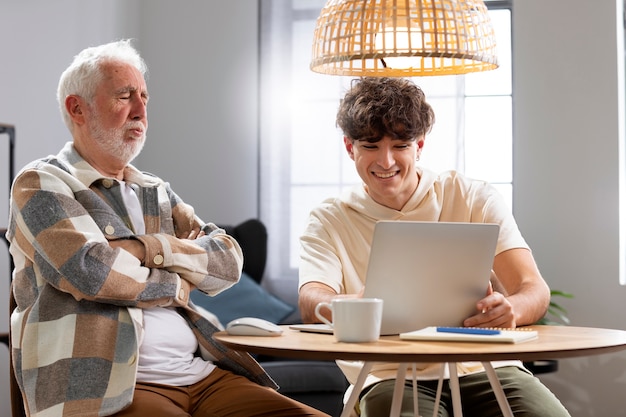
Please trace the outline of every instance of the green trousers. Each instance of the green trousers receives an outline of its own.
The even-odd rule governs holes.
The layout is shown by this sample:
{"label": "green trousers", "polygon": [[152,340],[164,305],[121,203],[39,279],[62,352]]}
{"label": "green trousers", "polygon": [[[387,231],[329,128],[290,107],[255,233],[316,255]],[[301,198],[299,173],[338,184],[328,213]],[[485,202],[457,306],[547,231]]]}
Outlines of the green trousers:
{"label": "green trousers", "polygon": [[[529,373],[517,367],[512,366],[495,369],[512,411],[515,417],[570,417],[569,413],[554,395],[540,380]],[[460,391],[462,408],[464,417],[502,417],[501,412],[486,373],[482,372],[465,376],[459,378]],[[385,380],[367,388],[361,395],[359,406],[361,417],[377,417],[389,415],[392,400],[395,380]],[[418,381],[417,389],[419,413],[421,417],[429,417],[433,416],[438,380],[432,381]],[[435,415],[439,417],[453,417],[452,398],[448,379],[444,382],[438,411]],[[413,417],[413,397],[412,382],[408,379],[405,385],[401,413],[401,417]]]}

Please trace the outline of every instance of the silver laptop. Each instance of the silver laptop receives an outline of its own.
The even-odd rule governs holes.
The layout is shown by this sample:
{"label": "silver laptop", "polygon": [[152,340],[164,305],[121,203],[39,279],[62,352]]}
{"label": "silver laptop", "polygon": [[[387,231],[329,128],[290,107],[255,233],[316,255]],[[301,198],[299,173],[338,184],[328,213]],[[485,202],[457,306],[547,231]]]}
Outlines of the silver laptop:
{"label": "silver laptop", "polygon": [[[476,313],[476,302],[485,296],[488,286],[499,230],[498,224],[400,221],[380,221],[375,226],[365,285],[364,296],[384,299],[381,335],[397,334],[420,329],[429,326],[461,326],[464,319]],[[333,332],[329,329],[317,325],[293,326],[300,330]]]}

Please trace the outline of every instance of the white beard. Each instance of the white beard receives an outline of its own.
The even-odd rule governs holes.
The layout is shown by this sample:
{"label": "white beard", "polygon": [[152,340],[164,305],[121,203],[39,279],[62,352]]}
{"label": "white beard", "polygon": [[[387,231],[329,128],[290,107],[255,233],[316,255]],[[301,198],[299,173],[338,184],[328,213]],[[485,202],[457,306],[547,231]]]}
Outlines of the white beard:
{"label": "white beard", "polygon": [[[101,124],[99,120],[95,120],[90,127],[90,134],[95,140],[100,151],[113,157],[126,164],[130,163],[141,151],[145,143],[146,136],[144,131],[143,137],[140,140],[126,141],[124,137],[125,132],[140,122],[130,122],[121,128],[111,129],[105,129]],[[145,127],[141,125],[142,130]]]}

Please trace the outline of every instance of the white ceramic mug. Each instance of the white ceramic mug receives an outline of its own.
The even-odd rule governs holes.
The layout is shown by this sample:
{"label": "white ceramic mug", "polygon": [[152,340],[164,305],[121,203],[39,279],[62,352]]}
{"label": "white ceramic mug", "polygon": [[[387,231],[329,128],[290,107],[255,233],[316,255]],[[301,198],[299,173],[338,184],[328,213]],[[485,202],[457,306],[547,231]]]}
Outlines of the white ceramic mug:
{"label": "white ceramic mug", "polygon": [[[319,303],[315,309],[315,315],[323,322],[331,326],[336,340],[340,342],[370,342],[378,340],[380,336],[380,332],[383,308],[383,300],[375,298],[338,298],[329,303],[325,302]],[[320,311],[323,308],[328,308],[332,314],[332,322],[325,318]]]}

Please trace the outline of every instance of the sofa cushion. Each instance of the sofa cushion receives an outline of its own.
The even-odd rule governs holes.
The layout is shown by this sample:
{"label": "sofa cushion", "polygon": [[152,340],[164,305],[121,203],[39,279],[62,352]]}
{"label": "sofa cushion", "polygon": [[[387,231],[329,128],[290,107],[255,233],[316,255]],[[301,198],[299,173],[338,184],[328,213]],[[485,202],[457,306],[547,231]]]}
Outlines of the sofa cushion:
{"label": "sofa cushion", "polygon": [[230,235],[235,238],[240,245],[244,258],[243,271],[247,273],[256,283],[261,283],[266,265],[267,251],[267,231],[265,226],[259,219],[250,219],[234,226],[230,225],[224,225],[220,226]]}
{"label": "sofa cushion", "polygon": [[190,296],[193,303],[202,307],[216,315],[222,324],[225,325],[232,320],[243,317],[255,317],[264,319],[277,324],[294,312],[296,308],[286,303],[268,292],[244,272],[239,282],[230,288],[215,296],[211,297],[195,289]]}
{"label": "sofa cushion", "polygon": [[262,361],[261,364],[266,371],[279,386],[279,392],[291,398],[311,406],[332,416],[340,416],[343,409],[343,396],[349,384],[344,375],[334,361],[296,360],[274,360],[270,361]]}

